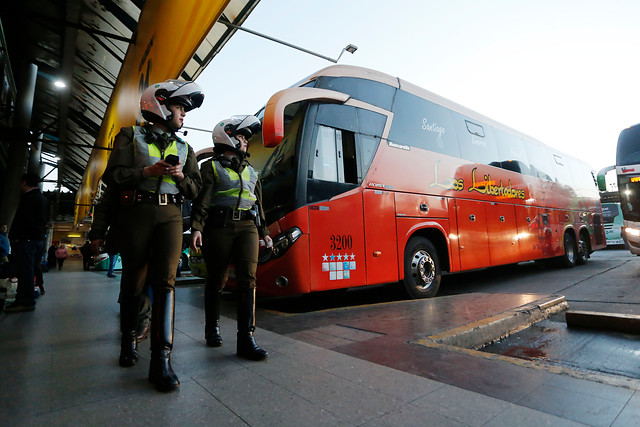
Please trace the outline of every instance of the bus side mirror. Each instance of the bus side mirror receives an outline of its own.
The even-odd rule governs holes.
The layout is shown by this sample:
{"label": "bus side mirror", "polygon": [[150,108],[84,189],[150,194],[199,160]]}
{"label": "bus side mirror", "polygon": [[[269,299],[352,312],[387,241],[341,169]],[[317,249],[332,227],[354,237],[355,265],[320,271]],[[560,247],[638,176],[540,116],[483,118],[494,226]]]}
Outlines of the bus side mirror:
{"label": "bus side mirror", "polygon": [[343,103],[347,101],[350,97],[349,95],[339,92],[326,89],[297,87],[279,91],[270,98],[266,105],[262,123],[263,145],[271,148],[276,147],[282,140],[284,136],[284,111],[287,105],[307,100],[312,100],[328,102]]}
{"label": "bus side mirror", "polygon": [[600,191],[606,191],[606,183],[605,176],[603,175],[598,174],[597,177],[597,181],[598,187]]}

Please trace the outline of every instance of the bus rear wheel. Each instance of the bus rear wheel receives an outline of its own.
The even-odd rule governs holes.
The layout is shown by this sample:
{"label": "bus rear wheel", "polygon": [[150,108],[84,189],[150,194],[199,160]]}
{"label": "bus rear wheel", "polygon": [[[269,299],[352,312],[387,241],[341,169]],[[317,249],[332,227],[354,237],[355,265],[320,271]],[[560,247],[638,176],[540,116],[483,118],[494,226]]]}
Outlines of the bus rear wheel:
{"label": "bus rear wheel", "polygon": [[588,235],[585,236],[583,231],[579,237],[578,247],[578,251],[576,261],[576,265],[583,265],[587,263],[589,256],[589,245],[586,239]]}
{"label": "bus rear wheel", "polygon": [[439,258],[436,250],[432,243],[427,239],[422,237],[415,237],[410,239],[405,249],[404,270],[404,285],[409,297],[414,299],[423,298],[427,298],[435,296],[438,292],[441,280],[441,274]]}
{"label": "bus rear wheel", "polygon": [[564,254],[560,257],[560,261],[561,265],[567,268],[571,268],[575,266],[578,253],[575,240],[573,236],[567,231],[564,235]]}

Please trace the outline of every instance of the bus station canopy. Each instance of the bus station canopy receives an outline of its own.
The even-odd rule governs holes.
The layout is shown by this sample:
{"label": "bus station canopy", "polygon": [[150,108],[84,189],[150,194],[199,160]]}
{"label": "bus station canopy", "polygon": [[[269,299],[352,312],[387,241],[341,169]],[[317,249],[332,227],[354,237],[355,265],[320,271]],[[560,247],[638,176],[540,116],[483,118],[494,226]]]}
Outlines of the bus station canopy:
{"label": "bus station canopy", "polygon": [[[143,85],[172,78],[195,80],[236,31],[222,22],[241,25],[260,0],[183,0],[176,2],[157,0],[71,0],[61,1],[41,0],[3,1],[0,12],[2,34],[0,54],[7,78],[3,84],[9,86],[17,84],[18,98],[20,94],[20,80],[26,64],[36,64],[37,74],[30,125],[31,138],[42,141],[42,161],[58,168],[58,184],[78,194],[76,201],[76,221],[81,221],[89,210],[101,174],[106,163],[113,135],[105,131],[105,126],[113,126],[131,118],[124,110],[135,108]],[[18,133],[5,121],[1,126],[6,139]],[[119,105],[115,104],[119,95],[134,88],[134,93]],[[170,52],[172,64],[163,63],[158,58],[162,51]],[[178,40],[174,46],[166,46],[166,32]],[[53,84],[59,79],[67,86],[61,90]]]}

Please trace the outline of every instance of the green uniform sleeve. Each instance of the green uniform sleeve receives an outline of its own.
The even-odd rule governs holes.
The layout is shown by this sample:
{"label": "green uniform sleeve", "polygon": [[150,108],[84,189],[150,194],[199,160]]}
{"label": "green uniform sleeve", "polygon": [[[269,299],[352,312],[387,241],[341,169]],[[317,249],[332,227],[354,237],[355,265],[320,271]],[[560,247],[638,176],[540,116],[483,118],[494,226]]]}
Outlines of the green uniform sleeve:
{"label": "green uniform sleeve", "polygon": [[212,165],[212,160],[208,160],[201,164],[200,172],[202,183],[202,188],[193,202],[191,216],[192,226],[192,230],[202,231],[207,218],[207,208],[209,207],[211,199],[215,189],[215,182],[214,173]]}
{"label": "green uniform sleeve", "polygon": [[260,218],[258,229],[259,235],[262,239],[265,236],[270,234],[267,228],[266,220],[262,203],[262,191],[261,182],[259,179],[256,184],[255,191],[256,199],[257,197],[256,203],[258,207],[258,214]]}
{"label": "green uniform sleeve", "polygon": [[134,167],[134,152],[133,131],[132,127],[122,128],[115,138],[113,149],[108,161],[103,177],[103,181],[110,187],[127,188],[135,188],[143,179],[141,167]]}
{"label": "green uniform sleeve", "polygon": [[184,175],[184,179],[178,182],[177,185],[182,195],[186,198],[191,200],[197,196],[203,186],[201,174],[198,168],[197,159],[191,146],[188,146],[188,153],[187,158],[183,166],[182,171]]}

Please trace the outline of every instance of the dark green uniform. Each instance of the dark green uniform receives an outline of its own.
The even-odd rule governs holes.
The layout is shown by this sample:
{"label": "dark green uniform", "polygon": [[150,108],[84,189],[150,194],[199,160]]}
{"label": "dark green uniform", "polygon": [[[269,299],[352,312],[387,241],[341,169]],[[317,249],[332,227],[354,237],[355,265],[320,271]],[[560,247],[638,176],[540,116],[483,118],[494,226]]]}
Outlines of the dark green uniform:
{"label": "dark green uniform", "polygon": [[[172,348],[175,276],[182,247],[182,217],[180,205],[182,198],[193,199],[201,188],[201,178],[193,149],[172,133],[164,132],[152,125],[123,128],[115,139],[114,148],[103,176],[104,182],[118,194],[116,221],[123,267],[120,298],[121,306],[121,330],[123,334],[122,350],[128,345],[134,346],[129,353],[121,352],[121,366],[130,366],[137,361],[135,342],[138,309],[145,282],[153,289],[153,308],[151,332],[152,367],[155,360],[167,356]],[[177,155],[181,161],[184,178],[177,183],[171,176],[155,177],[143,177],[143,168],[152,165],[170,154]]]}
{"label": "dark green uniform", "polygon": [[[106,242],[104,250],[112,257],[121,252],[118,246],[118,238],[116,222],[118,210],[119,192],[112,187],[107,187],[103,192],[97,205],[94,206],[93,213],[93,219],[91,229],[88,235],[89,240],[91,240],[93,245],[96,240]],[[148,289],[140,296],[138,313],[139,311],[137,330],[137,341],[139,342],[148,336],[152,309]]]}
{"label": "dark green uniform", "polygon": [[[167,195],[164,199],[155,190],[161,177],[142,178],[143,167],[156,163],[152,160],[146,164],[137,164],[136,158],[145,154],[136,152],[133,128],[123,128],[115,138],[114,149],[110,157],[103,179],[108,186],[114,186],[120,190],[117,224],[120,240],[119,245],[123,262],[122,295],[140,295],[147,276],[154,290],[170,291],[174,289],[176,272],[182,247],[182,217],[179,201],[181,197],[192,199],[196,196],[202,184],[196,158],[192,148],[176,138],[174,134],[164,133],[151,125],[144,126],[153,142],[151,145],[157,147],[163,158],[170,143],[184,144],[187,154],[182,162],[184,178],[181,182],[166,183],[172,178],[165,176],[162,184],[174,188],[172,192],[161,192]],[[135,189],[135,195],[130,191]]]}
{"label": "dark green uniform", "polygon": [[[205,337],[209,346],[220,346],[222,342],[219,331],[220,307],[220,294],[228,279],[229,264],[233,263],[235,268],[235,277],[238,289],[238,355],[243,355],[242,343],[251,340],[248,346],[255,346],[252,336],[255,326],[255,299],[256,273],[260,238],[268,235],[261,203],[261,188],[257,173],[246,160],[239,161],[237,157],[230,159],[218,154],[201,165],[201,174],[203,178],[203,188],[193,205],[191,216],[193,230],[201,231],[203,235],[203,255],[207,266],[208,276],[205,289],[205,312],[206,316]],[[257,360],[266,357],[266,352],[261,356],[246,356]]]}

